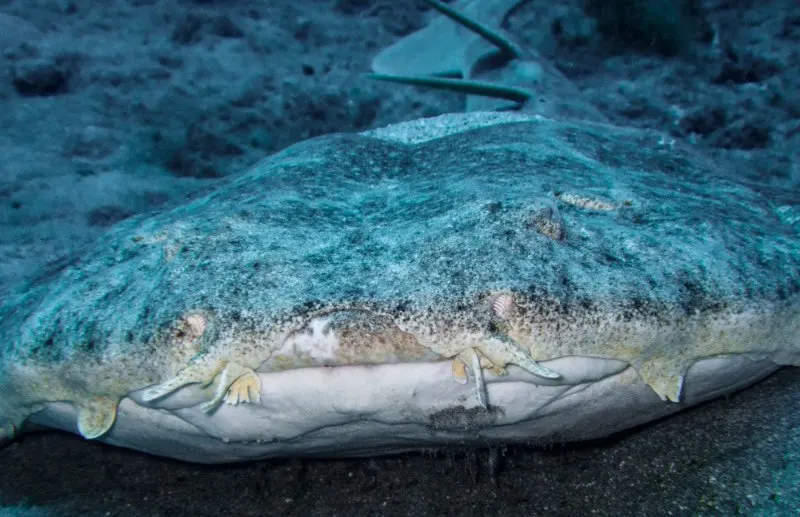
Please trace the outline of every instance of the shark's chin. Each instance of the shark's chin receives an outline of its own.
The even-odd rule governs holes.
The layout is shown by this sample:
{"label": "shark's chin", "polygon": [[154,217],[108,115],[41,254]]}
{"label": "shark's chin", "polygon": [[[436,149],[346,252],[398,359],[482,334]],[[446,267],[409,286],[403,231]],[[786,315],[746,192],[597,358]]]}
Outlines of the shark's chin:
{"label": "shark's chin", "polygon": [[[681,402],[663,402],[647,384],[640,380],[634,369],[619,361],[580,357],[566,357],[544,363],[564,374],[560,380],[545,380],[512,366],[504,377],[485,374],[488,408],[478,405],[473,386],[452,381],[450,362],[409,363],[363,366],[305,368],[270,374],[259,373],[263,393],[258,403],[222,405],[210,415],[200,410],[208,391],[192,384],[154,403],[144,404],[141,389],[121,401],[115,424],[101,441],[153,454],[200,463],[223,463],[290,455],[332,457],[376,455],[436,447],[523,443],[541,444],[598,438],[656,419],[695,404],[744,388],[780,368],[770,360],[731,355],[698,360],[687,373]],[[28,423],[76,432],[77,410],[71,403],[52,402],[30,418]]]}

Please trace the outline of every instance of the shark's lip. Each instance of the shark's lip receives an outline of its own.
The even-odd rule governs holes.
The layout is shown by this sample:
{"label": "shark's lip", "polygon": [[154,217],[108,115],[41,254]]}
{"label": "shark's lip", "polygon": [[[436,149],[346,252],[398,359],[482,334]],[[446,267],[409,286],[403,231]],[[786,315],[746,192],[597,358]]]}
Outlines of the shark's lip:
{"label": "shark's lip", "polygon": [[[565,357],[545,363],[565,373],[561,381],[547,381],[512,367],[507,377],[486,377],[491,404],[487,411],[477,405],[470,386],[451,382],[449,362],[387,364],[383,365],[305,368],[271,374],[259,373],[265,391],[257,404],[224,405],[209,417],[199,407],[208,394],[193,384],[154,404],[141,403],[141,389],[122,400],[114,427],[100,441],[163,456],[203,463],[222,463],[289,455],[332,457],[370,455],[430,447],[457,445],[484,446],[508,442],[544,443],[600,437],[668,415],[686,407],[748,386],[780,367],[767,359],[752,359],[744,355],[728,355],[698,360],[687,373],[684,401],[664,404],[631,368],[618,361],[590,358]],[[50,402],[28,420],[33,424],[76,432],[76,407],[66,402]]]}

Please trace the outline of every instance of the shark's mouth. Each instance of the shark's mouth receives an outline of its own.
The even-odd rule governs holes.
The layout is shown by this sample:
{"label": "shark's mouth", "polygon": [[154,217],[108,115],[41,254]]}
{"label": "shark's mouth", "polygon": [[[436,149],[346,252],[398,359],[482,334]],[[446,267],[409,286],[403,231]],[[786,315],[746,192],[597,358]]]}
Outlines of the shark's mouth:
{"label": "shark's mouth", "polygon": [[[100,441],[163,456],[204,463],[231,462],[288,455],[333,457],[384,454],[429,447],[476,446],[520,442],[542,444],[602,437],[664,416],[689,406],[745,387],[775,371],[779,367],[771,361],[731,355],[700,360],[688,370],[682,403],[663,402],[638,376],[634,370],[619,361],[568,356],[544,364],[562,373],[562,380],[542,383],[542,379],[512,366],[505,378],[486,373],[486,386],[491,403],[485,408],[479,405],[471,386],[451,382],[449,361],[379,365],[306,368],[259,375],[264,392],[259,402],[234,406],[222,405],[210,416],[200,408],[210,393],[197,385],[185,387],[155,403],[143,403],[143,391],[134,392],[120,402],[116,424]],[[76,410],[72,404],[54,402],[29,419],[31,423],[76,432]]]}

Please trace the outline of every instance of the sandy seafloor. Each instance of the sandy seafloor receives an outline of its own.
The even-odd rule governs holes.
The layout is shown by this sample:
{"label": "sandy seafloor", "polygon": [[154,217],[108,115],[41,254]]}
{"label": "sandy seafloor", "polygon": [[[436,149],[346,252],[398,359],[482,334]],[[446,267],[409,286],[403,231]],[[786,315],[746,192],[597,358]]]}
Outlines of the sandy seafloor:
{"label": "sandy seafloor", "polygon": [[[51,262],[80,251],[114,223],[133,214],[169,207],[214,188],[216,183],[270,153],[308,137],[336,131],[352,131],[463,109],[463,97],[364,80],[372,55],[425,22],[431,14],[416,0],[201,1],[133,0],[0,0],[0,294]],[[98,516],[309,515],[642,515],[797,515],[800,511],[800,370],[788,368],[747,390],[603,441],[542,448],[515,446],[474,451],[452,450],[353,460],[288,459],[229,466],[200,466],[156,458],[58,433],[28,435],[0,450],[0,515]],[[646,10],[631,10],[636,1],[531,0],[510,17],[508,30],[555,62],[606,115],[620,125],[655,128],[737,166],[749,180],[797,190],[800,168],[800,6],[796,0],[749,1],[701,0],[677,19],[669,15],[673,1],[650,1]]]}

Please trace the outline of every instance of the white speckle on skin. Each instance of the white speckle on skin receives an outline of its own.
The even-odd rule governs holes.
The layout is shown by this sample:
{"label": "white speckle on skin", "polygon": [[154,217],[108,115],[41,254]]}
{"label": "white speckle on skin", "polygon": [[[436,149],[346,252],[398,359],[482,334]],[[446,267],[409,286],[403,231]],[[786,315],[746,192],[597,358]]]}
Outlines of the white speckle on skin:
{"label": "white speckle on skin", "polygon": [[340,346],[340,342],[338,337],[329,327],[331,316],[316,317],[301,331],[291,334],[286,340],[281,348],[278,352],[280,354],[292,355],[305,353],[312,359],[321,361],[333,359]]}

